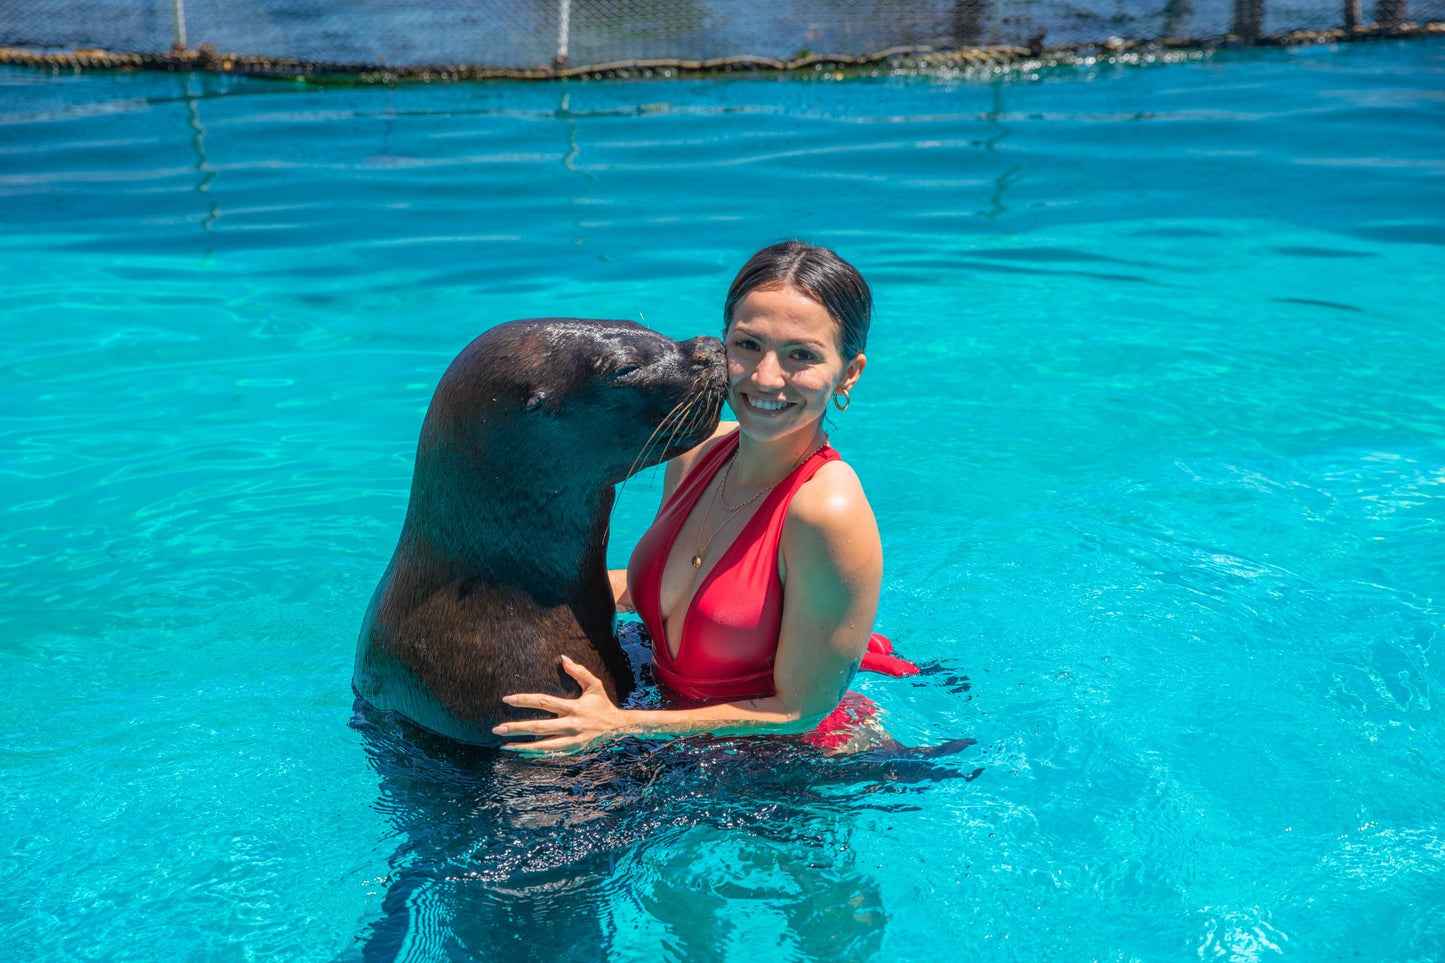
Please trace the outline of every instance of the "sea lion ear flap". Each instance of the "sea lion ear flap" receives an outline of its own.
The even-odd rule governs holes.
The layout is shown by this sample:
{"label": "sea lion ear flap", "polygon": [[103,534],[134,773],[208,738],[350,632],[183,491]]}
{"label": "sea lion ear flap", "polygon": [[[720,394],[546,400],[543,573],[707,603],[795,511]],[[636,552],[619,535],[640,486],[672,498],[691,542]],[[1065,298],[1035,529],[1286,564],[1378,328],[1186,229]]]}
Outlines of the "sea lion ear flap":
{"label": "sea lion ear flap", "polygon": [[548,397],[546,391],[542,390],[537,390],[529,397],[524,406],[525,411],[533,411],[541,407]]}

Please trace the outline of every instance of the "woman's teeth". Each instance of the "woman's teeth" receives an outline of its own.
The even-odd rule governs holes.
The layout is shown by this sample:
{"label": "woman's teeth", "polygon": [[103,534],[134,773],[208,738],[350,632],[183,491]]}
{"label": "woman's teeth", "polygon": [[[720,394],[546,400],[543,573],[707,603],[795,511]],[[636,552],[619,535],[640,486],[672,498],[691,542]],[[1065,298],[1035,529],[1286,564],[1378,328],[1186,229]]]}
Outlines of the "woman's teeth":
{"label": "woman's teeth", "polygon": [[750,406],[763,411],[779,411],[789,406],[789,403],[782,401],[769,401],[747,397],[747,401]]}

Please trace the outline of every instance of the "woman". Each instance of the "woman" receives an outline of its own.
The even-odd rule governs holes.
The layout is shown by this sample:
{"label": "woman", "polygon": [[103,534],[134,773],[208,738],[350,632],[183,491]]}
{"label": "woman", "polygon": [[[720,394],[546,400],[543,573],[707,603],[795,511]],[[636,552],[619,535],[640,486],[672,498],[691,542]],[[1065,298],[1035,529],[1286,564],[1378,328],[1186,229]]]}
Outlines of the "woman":
{"label": "woman", "polygon": [[762,249],[742,268],[730,288],[724,310],[730,405],[738,421],[721,424],[711,440],[667,464],[662,506],[634,551],[627,572],[611,572],[620,608],[635,607],[652,635],[656,674],[664,686],[695,706],[655,710],[620,709],[608,699],[599,681],[580,665],[565,659],[564,668],[584,690],[577,700],[530,693],[507,696],[504,702],[551,712],[556,718],[500,725],[496,734],[539,736],[538,740],[503,747],[526,752],[569,752],[625,736],[825,732],[847,725],[848,710],[840,703],[868,645],[881,585],[882,555],[876,521],[856,475],[829,446],[821,421],[830,403],[843,410],[866,363],[864,348],[871,315],[871,292],[859,273],[830,250],[792,241]]}

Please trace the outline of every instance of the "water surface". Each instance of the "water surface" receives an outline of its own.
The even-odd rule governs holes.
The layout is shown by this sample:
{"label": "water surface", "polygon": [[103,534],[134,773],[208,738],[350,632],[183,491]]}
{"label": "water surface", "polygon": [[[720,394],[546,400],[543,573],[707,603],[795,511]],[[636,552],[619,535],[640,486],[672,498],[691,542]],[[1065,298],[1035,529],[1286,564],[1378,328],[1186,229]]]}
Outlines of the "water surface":
{"label": "water surface", "polygon": [[[1432,959],[1445,943],[1441,763],[1445,353],[1439,334],[1445,219],[1445,44],[1417,42],[1218,55],[1205,61],[992,78],[920,77],[330,88],[205,76],[0,74],[0,619],[0,810],[11,846],[0,942],[14,959],[334,958],[404,939],[407,958],[925,959],[946,945],[982,959]],[[633,746],[570,766],[501,769],[421,745],[353,713],[349,682],[356,629],[401,525],[419,421],[443,367],[479,331],[509,317],[568,314],[639,319],[677,338],[715,331],[730,273],[758,246],[793,234],[836,247],[872,280],[878,305],[865,376],[832,438],[863,479],[882,527],[887,564],[879,627],[926,670],[913,680],[859,679],[906,743],[977,738],[974,749],[924,768],[808,759],[771,744]],[[614,519],[611,563],[620,567],[657,502],[656,474],[629,483]]]}

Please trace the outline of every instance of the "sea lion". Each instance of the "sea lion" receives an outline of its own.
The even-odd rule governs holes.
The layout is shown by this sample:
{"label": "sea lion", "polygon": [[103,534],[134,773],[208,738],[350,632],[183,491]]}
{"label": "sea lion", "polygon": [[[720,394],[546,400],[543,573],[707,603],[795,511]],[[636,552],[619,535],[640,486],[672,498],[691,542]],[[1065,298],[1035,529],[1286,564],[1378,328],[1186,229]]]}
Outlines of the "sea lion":
{"label": "sea lion", "polygon": [[502,704],[505,693],[542,692],[576,696],[581,690],[558,667],[563,653],[589,667],[618,702],[632,690],[632,674],[615,634],[615,604],[604,561],[615,485],[636,471],[700,445],[715,429],[726,390],[726,366],[721,341],[707,337],[678,342],[630,321],[544,318],[508,322],[488,330],[465,347],[441,377],[421,429],[408,508],[393,557],[373,595],[358,641],[352,687],[359,698],[454,740],[481,745],[501,744],[490,730],[501,722],[546,715]]}

